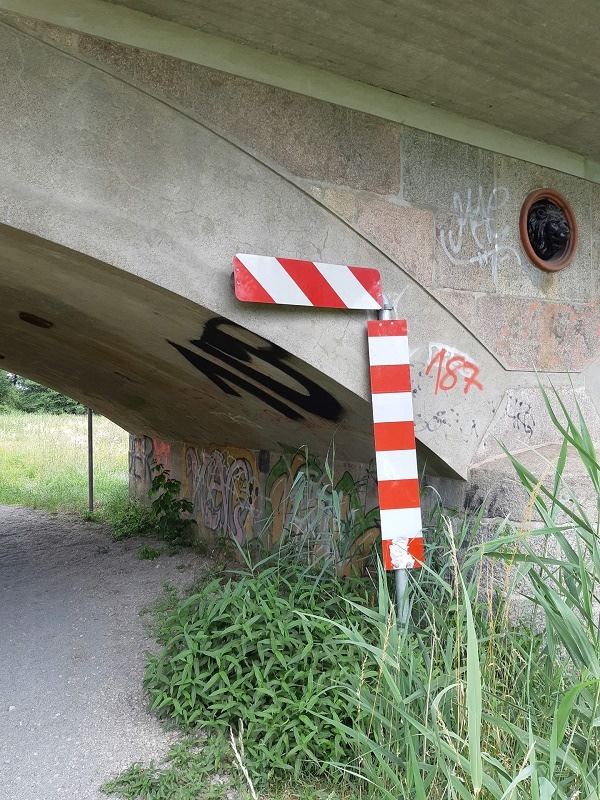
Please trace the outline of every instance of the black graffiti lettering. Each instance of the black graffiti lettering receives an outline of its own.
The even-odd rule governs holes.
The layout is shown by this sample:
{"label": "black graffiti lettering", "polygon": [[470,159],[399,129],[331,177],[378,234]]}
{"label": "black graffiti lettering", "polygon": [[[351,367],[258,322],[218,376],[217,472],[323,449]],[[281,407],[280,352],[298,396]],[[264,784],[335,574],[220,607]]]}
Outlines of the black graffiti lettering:
{"label": "black graffiti lettering", "polygon": [[[220,318],[215,318],[206,323],[202,336],[198,339],[189,341],[196,348],[221,363],[215,362],[173,342],[169,342],[195,367],[226,393],[237,397],[241,396],[234,386],[249,392],[292,420],[302,420],[302,415],[283,401],[287,401],[310,413],[331,421],[338,421],[342,415],[342,407],[331,394],[287,363],[287,352],[271,342],[260,339],[264,343],[254,347],[223,328],[228,327],[234,332],[245,330],[236,324]],[[304,388],[305,392],[299,391],[262,372],[251,364],[253,359],[264,362],[287,376]],[[259,384],[250,383],[242,375]],[[232,372],[228,367],[234,368],[238,372]]]}
{"label": "black graffiti lettering", "polygon": [[250,383],[240,376],[186,348],[169,341],[190,363],[200,371],[224,392],[235,397],[241,397],[240,393],[231,386],[232,383],[252,394],[292,420],[299,420],[303,419],[302,415],[294,409],[270,395],[259,387]]}

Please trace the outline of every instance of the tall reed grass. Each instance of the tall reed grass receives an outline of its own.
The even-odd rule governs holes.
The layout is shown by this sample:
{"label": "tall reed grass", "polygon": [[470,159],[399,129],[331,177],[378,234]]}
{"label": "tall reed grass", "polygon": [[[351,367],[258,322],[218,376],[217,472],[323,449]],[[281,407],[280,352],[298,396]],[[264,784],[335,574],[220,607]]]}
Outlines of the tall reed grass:
{"label": "tall reed grass", "polygon": [[[364,636],[356,625],[334,623],[361,655],[361,667],[345,687],[346,702],[354,709],[353,725],[338,725],[341,734],[355,742],[356,760],[336,765],[359,782],[368,796],[435,800],[460,798],[598,800],[600,785],[600,550],[598,530],[598,506],[585,510],[566,484],[564,469],[568,450],[580,459],[600,501],[600,470],[590,433],[581,414],[572,419],[557,395],[562,420],[554,411],[547,395],[543,394],[550,415],[564,441],[550,487],[508,454],[544,526],[538,530],[502,530],[483,546],[478,544],[481,515],[453,530],[447,519],[442,528],[446,539],[432,559],[446,566],[440,572],[426,568],[412,576],[413,614],[407,625],[398,625],[386,575],[380,571],[378,608],[354,605],[352,610],[370,623],[370,636]],[[509,594],[493,587],[486,593],[481,587],[482,559],[500,558],[526,588],[531,615],[513,619]]]}
{"label": "tall reed grass", "polygon": [[[0,504],[17,504],[50,510],[83,511],[87,508],[87,421],[84,416],[74,415],[31,414],[13,412],[0,415]],[[128,491],[128,434],[105,418],[96,416],[94,420],[94,477],[96,502],[100,507],[126,506]]]}

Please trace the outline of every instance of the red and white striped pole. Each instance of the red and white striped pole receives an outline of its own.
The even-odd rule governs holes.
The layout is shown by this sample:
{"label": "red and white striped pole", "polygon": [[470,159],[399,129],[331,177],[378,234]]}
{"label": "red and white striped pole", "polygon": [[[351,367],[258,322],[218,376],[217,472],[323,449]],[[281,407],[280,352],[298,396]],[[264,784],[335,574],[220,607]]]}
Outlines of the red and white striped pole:
{"label": "red and white striped pole", "polygon": [[379,319],[368,321],[369,352],[383,556],[386,571],[395,569],[399,620],[405,623],[408,618],[407,569],[423,566],[423,546],[422,531],[406,321],[392,319],[392,307],[384,303],[379,270],[375,269],[294,259],[238,253],[233,260],[235,295],[242,302],[251,302],[335,308],[378,310]]}
{"label": "red and white striped pole", "polygon": [[384,568],[395,569],[398,621],[404,623],[408,620],[409,608],[407,585],[407,568],[421,567],[423,563],[423,539],[413,414],[408,342],[406,321],[391,319],[391,307],[385,305],[379,313],[379,320],[368,321],[368,338],[378,487]]}

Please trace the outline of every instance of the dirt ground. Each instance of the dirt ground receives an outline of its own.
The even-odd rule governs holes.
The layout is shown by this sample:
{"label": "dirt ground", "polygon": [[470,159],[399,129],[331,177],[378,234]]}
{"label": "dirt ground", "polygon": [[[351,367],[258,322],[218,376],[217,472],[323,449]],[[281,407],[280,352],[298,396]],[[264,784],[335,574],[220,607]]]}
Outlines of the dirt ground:
{"label": "dirt ground", "polygon": [[152,646],[139,615],[140,608],[155,601],[165,583],[180,587],[190,585],[209,564],[207,560],[183,551],[175,556],[142,561],[136,554],[144,540],[113,543],[105,527],[76,518],[13,507],[0,506],[0,796],[5,800],[100,800],[99,785],[136,761],[159,760],[174,737],[146,712],[146,700],[141,686],[145,651]]}

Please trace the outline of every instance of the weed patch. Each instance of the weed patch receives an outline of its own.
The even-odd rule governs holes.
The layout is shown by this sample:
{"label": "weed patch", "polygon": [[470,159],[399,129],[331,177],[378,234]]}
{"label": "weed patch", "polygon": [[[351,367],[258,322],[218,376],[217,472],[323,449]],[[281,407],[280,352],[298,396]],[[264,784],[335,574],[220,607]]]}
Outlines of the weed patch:
{"label": "weed patch", "polygon": [[163,464],[157,464],[153,467],[156,474],[153,479],[149,493],[152,500],[149,520],[158,536],[173,547],[189,544],[192,540],[194,527],[197,523],[190,516],[193,512],[193,507],[191,501],[180,497],[181,489],[181,482],[170,477],[170,471],[164,468]]}
{"label": "weed patch", "polygon": [[147,545],[143,545],[137,552],[137,557],[143,560],[153,560],[157,558],[161,555],[161,551],[153,548]]}
{"label": "weed patch", "polygon": [[119,776],[101,787],[103,792],[108,795],[116,795],[127,800],[199,800],[219,800],[226,797],[230,800],[247,800],[247,793],[240,791],[241,785],[236,771],[231,769],[232,754],[225,742],[213,737],[198,736],[184,738],[172,746],[164,764],[160,766],[135,764]]}
{"label": "weed patch", "polygon": [[333,724],[319,719],[324,713],[348,725],[347,701],[333,689],[355,668],[356,656],[329,623],[318,620],[313,615],[325,611],[329,619],[346,619],[349,602],[364,602],[366,595],[350,582],[342,583],[333,575],[321,575],[284,560],[229,576],[212,580],[197,593],[180,602],[162,624],[159,643],[164,647],[158,656],[151,657],[144,677],[152,709],[187,731],[199,727],[219,732],[225,739],[230,728],[237,730],[240,720],[244,726],[245,759],[253,780],[262,785],[272,779],[282,780],[326,772],[329,762],[349,757],[348,746]]}

